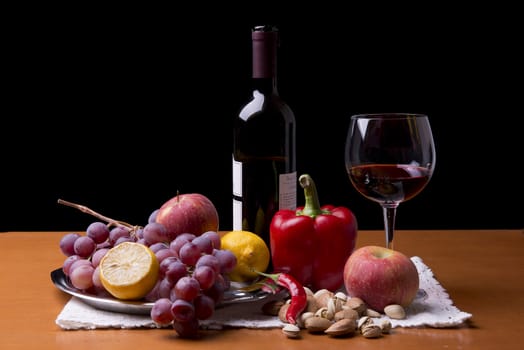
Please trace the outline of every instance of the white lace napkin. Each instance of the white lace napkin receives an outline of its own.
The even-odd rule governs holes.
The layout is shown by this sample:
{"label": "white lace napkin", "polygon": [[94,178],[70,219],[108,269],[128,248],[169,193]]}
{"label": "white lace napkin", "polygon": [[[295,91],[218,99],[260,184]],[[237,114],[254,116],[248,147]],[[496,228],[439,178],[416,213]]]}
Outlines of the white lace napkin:
{"label": "white lace napkin", "polygon": [[[393,327],[450,327],[459,325],[473,316],[469,313],[464,312],[455,307],[447,292],[435,278],[430,268],[423,263],[420,257],[411,257],[419,273],[421,290],[425,292],[417,297],[406,311],[407,317],[402,320],[390,320]],[[57,325],[66,330],[110,328],[153,328],[157,327],[148,315],[134,315],[100,310],[86,304],[76,297],[72,297],[60,313],[55,321]],[[265,315],[261,311],[262,305],[275,296],[271,296],[261,300],[230,305],[216,309],[211,319],[200,321],[201,328],[214,329],[219,329],[227,327],[246,328],[280,328],[284,325],[277,317]]]}

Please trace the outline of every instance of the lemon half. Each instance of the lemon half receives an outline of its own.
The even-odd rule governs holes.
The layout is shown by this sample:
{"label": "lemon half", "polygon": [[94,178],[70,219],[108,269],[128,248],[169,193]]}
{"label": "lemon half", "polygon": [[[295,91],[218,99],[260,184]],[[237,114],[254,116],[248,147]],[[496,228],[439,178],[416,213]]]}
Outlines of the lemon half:
{"label": "lemon half", "polygon": [[256,271],[265,272],[269,265],[270,257],[270,251],[267,245],[261,237],[251,231],[231,231],[224,234],[221,238],[221,248],[229,250],[237,257],[237,263],[235,267],[228,275],[231,281],[240,282],[247,282],[255,280],[259,276]]}
{"label": "lemon half", "polygon": [[100,262],[100,279],[105,289],[116,298],[127,300],[134,300],[142,298],[153,289],[157,281],[159,273],[159,263],[153,251],[146,246],[142,244],[134,242],[123,242],[112,248],[105,255]]}

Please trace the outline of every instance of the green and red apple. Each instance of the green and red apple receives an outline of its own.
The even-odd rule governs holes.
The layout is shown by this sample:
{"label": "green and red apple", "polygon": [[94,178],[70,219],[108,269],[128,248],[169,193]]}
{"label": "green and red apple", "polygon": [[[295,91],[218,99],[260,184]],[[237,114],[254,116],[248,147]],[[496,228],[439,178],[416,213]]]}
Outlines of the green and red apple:
{"label": "green and red apple", "polygon": [[186,194],[179,194],[165,202],[158,210],[154,220],[166,227],[170,240],[172,240],[182,233],[191,233],[198,236],[207,231],[218,231],[219,218],[218,213],[216,208],[210,199],[204,195],[199,193],[188,193]]}
{"label": "green and red apple", "polygon": [[419,276],[415,265],[411,259],[401,252],[379,246],[364,246],[354,251],[350,257],[348,258],[344,267],[344,285],[349,296],[361,298],[368,306],[378,312],[382,312],[387,305],[393,304],[397,304],[401,305],[405,308],[411,304],[417,294],[419,287]]}

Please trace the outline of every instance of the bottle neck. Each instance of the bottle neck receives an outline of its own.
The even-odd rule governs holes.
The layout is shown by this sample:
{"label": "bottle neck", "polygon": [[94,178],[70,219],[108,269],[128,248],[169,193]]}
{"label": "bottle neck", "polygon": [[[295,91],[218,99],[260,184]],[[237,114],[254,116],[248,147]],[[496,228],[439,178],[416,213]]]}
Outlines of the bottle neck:
{"label": "bottle neck", "polygon": [[276,82],[276,78],[253,78],[252,81],[252,86],[253,90],[257,90],[261,93],[265,95],[270,94],[278,95],[277,85]]}
{"label": "bottle neck", "polygon": [[271,93],[277,94],[277,81],[276,77],[277,65],[277,50],[278,34],[277,29],[265,27],[256,27],[252,33],[252,59],[253,57],[252,68],[253,88],[258,90],[264,94]]}

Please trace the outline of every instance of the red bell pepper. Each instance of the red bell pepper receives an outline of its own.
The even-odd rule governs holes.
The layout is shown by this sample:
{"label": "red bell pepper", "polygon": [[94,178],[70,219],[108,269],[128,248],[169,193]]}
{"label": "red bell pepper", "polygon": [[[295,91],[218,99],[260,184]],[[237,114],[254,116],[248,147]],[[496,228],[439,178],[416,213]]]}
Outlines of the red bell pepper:
{"label": "red bell pepper", "polygon": [[270,226],[270,247],[273,267],[276,272],[282,272],[290,274],[303,285],[309,287],[315,291],[323,288],[334,291],[343,286],[343,272],[346,261],[353,251],[355,247],[357,235],[357,223],[356,218],[350,209],[341,206],[325,205],[321,208],[315,184],[309,174],[300,175],[299,182],[304,191],[305,199],[305,207],[299,207],[295,210],[280,210],[273,216]]}

